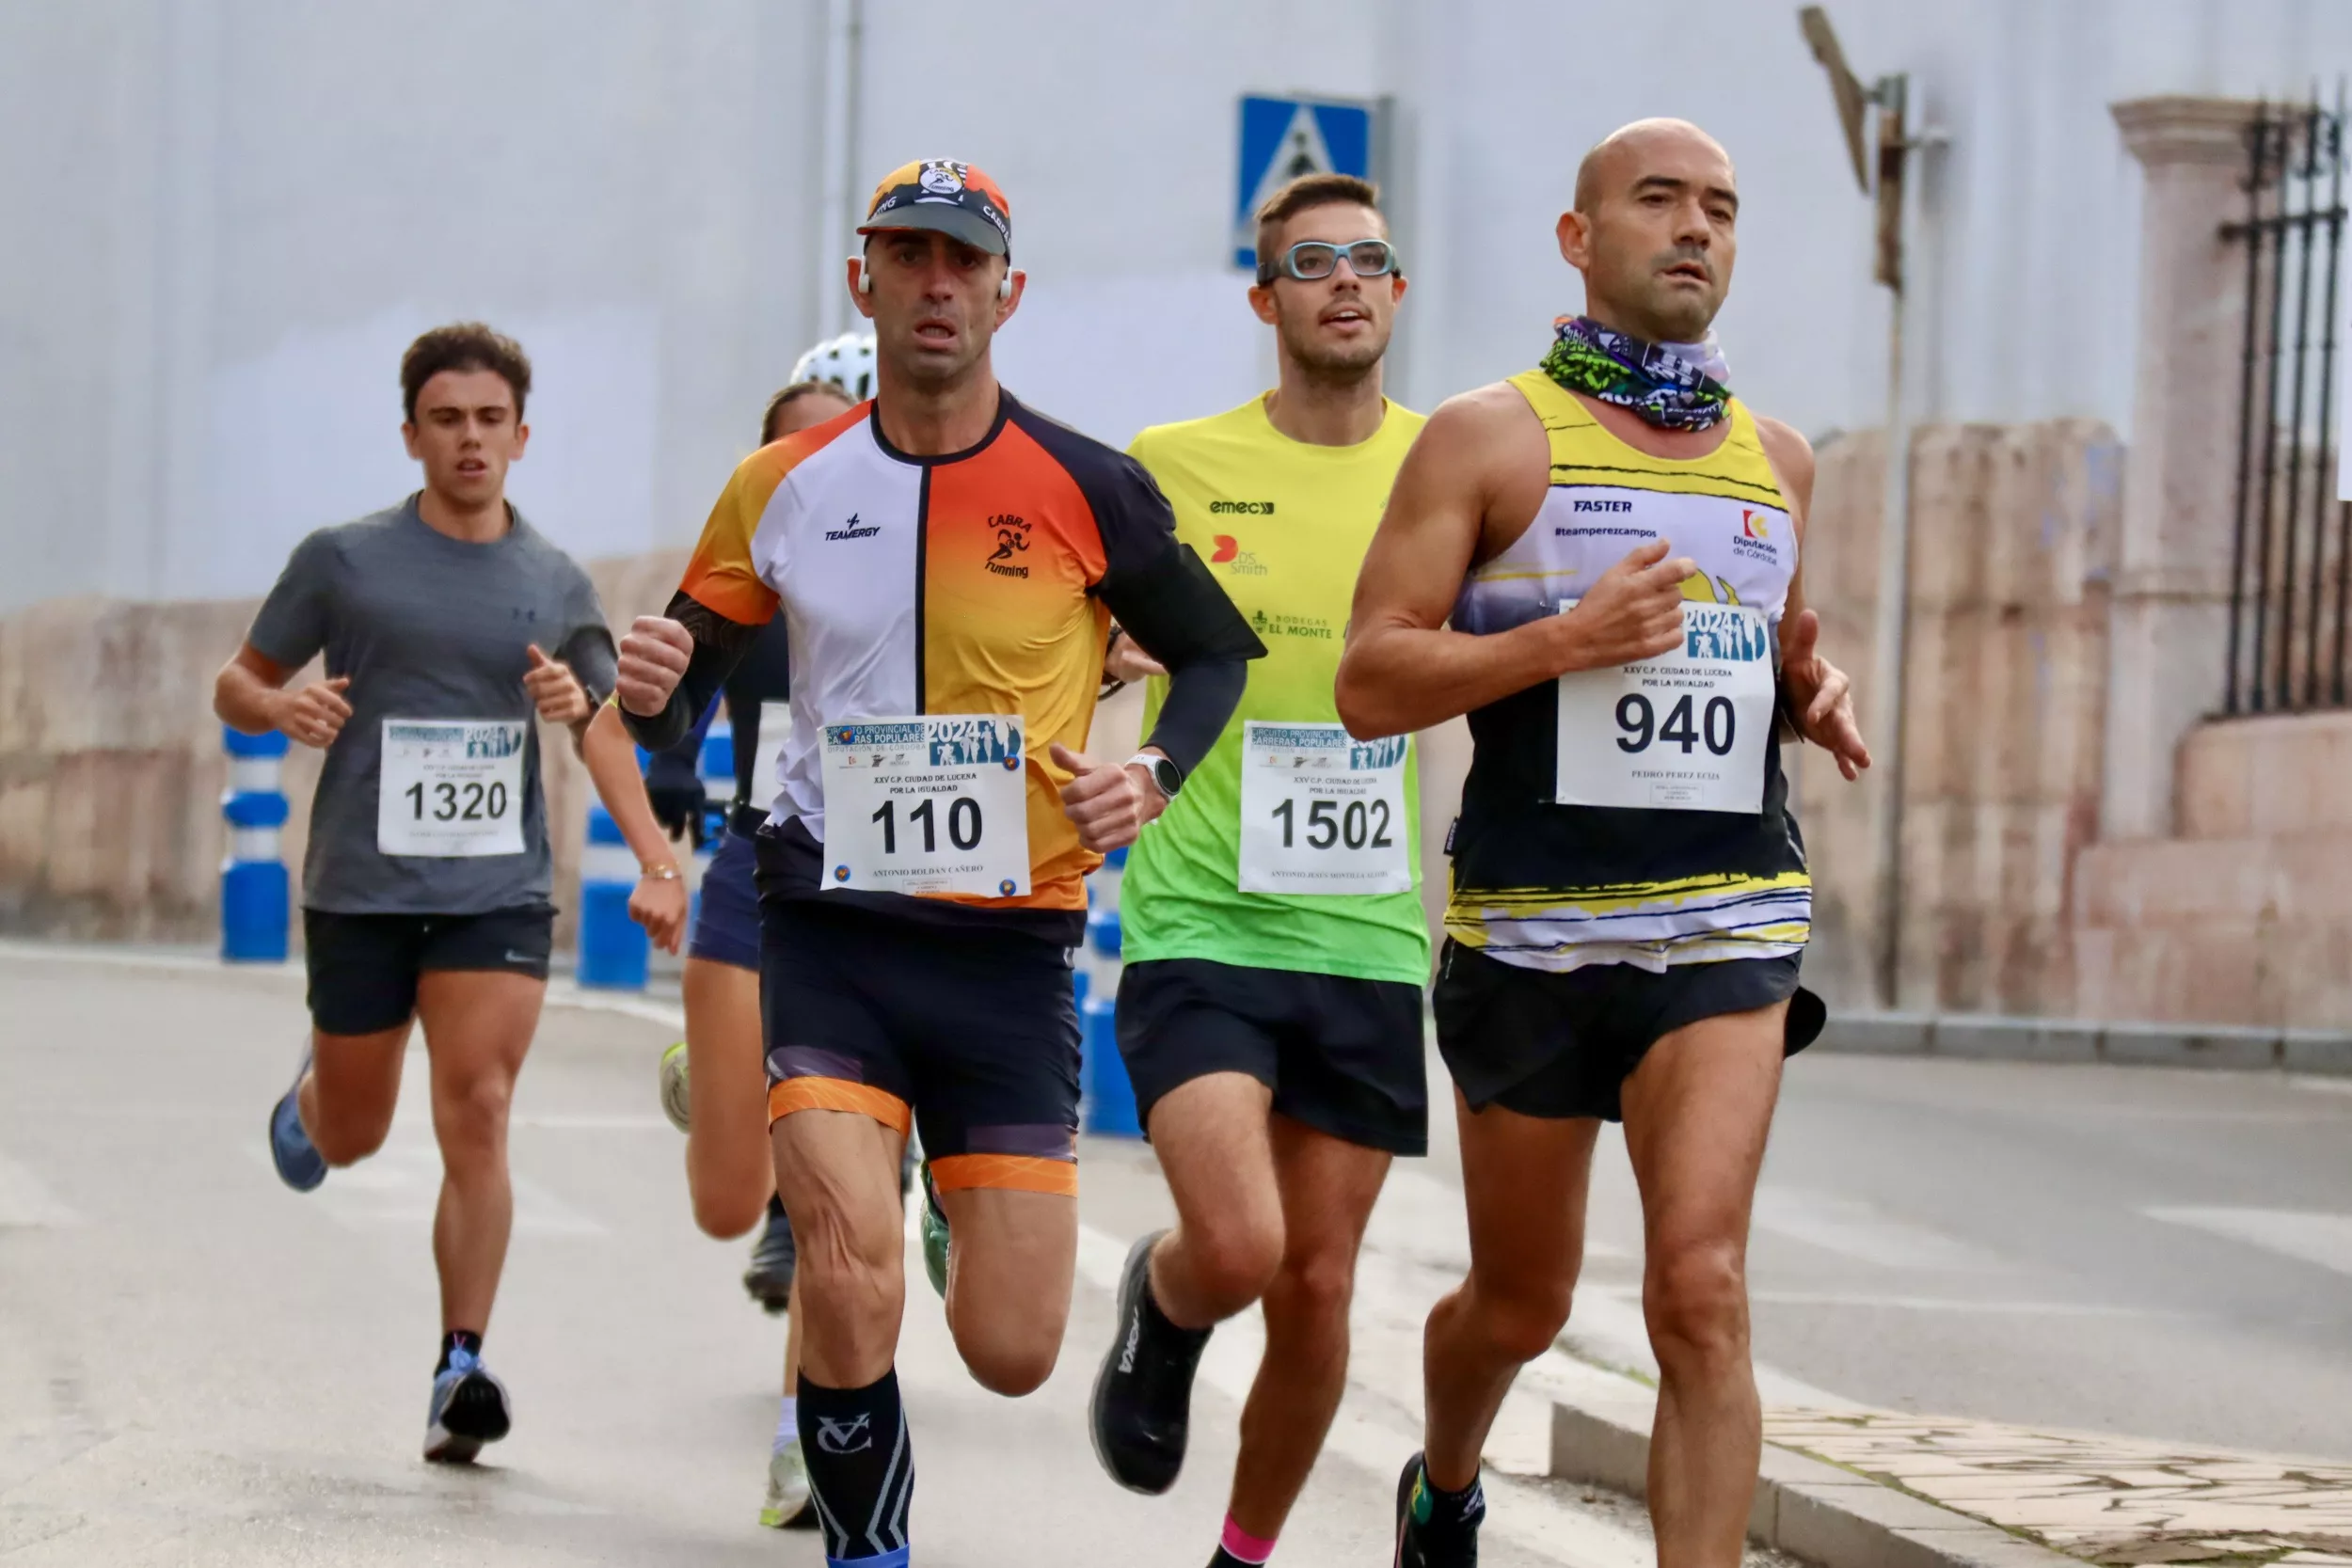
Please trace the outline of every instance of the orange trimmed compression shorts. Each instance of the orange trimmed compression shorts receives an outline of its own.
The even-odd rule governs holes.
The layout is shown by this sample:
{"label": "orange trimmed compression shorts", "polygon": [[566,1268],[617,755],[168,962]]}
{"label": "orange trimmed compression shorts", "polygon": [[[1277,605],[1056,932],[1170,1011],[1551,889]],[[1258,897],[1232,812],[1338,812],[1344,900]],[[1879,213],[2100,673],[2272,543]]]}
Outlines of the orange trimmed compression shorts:
{"label": "orange trimmed compression shorts", "polygon": [[816,895],[777,896],[762,897],[762,999],[771,1122],[806,1109],[862,1113],[901,1132],[918,1126],[934,1181],[942,1191],[990,1188],[1075,1196],[1079,1073],[1078,1030],[1068,952],[1033,933],[937,927]]}

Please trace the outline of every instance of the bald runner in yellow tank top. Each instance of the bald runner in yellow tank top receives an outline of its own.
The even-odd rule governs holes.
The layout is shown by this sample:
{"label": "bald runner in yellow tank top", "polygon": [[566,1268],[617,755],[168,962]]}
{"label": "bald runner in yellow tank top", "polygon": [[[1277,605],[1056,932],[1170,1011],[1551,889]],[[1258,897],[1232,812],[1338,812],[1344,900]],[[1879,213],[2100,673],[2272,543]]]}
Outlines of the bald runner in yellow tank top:
{"label": "bald runner in yellow tank top", "polygon": [[1762,1451],[1740,1259],[1785,1057],[1819,1031],[1822,1008],[1799,984],[1811,893],[1781,759],[1782,728],[1821,747],[1849,778],[1868,766],[1844,675],[1818,653],[1819,617],[1805,608],[1799,551],[1815,464],[1804,436],[1743,404],[1711,328],[1734,273],[1741,199],[1728,153],[1687,121],[1640,120],[1604,138],[1579,166],[1573,203],[1553,225],[1560,258],[1582,277],[1585,309],[1558,319],[1538,368],[1451,399],[1417,441],[1363,568],[1335,697],[1354,734],[1400,734],[1467,714],[1474,751],[1455,833],[1447,941],[1432,999],[1438,1046],[1456,1086],[1471,1262],[1463,1284],[1434,1306],[1423,1332],[1423,1446],[1399,1477],[1397,1568],[1473,1568],[1486,1504],[1478,1481],[1493,1421],[1520,1366],[1549,1350],[1566,1317],[1584,1246],[1581,1212],[1601,1118],[1621,1119],[1645,1212],[1643,1297],[1661,1378],[1648,1479],[1658,1560],[1692,1568],[1739,1568]]}
{"label": "bald runner in yellow tank top", "polygon": [[1542,423],[1550,454],[1550,486],[1535,517],[1516,541],[1469,573],[1451,619],[1455,630],[1491,635],[1563,610],[1637,545],[1662,537],[1698,568],[1683,583],[1688,636],[1683,658],[1633,690],[1613,672],[1596,672],[1518,693],[1470,716],[1479,751],[1457,834],[1446,933],[1458,944],[1517,967],[1561,972],[1618,962],[1651,971],[1724,959],[1794,958],[1808,941],[1811,884],[1774,735],[1777,636],[1799,556],[1788,506],[1746,404],[1729,399],[1726,436],[1715,451],[1691,460],[1652,456],[1617,438],[1542,369],[1509,378]]}

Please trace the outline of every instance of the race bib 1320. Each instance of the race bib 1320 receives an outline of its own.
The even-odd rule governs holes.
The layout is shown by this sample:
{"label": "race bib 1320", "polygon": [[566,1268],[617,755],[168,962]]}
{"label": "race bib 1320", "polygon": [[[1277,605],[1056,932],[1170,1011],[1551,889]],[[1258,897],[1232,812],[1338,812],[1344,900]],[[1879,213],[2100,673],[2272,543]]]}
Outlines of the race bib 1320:
{"label": "race bib 1320", "polygon": [[523,768],[528,734],[527,721],[387,719],[382,723],[379,774],[378,850],[387,855],[471,858],[522,853]]}

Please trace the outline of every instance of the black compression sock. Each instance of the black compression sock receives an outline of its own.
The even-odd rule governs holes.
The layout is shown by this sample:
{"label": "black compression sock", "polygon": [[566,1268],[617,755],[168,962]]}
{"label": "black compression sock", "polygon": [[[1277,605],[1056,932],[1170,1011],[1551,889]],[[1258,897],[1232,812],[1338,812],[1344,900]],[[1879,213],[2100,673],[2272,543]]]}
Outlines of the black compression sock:
{"label": "black compression sock", "polygon": [[472,1331],[460,1329],[447,1332],[443,1338],[438,1360],[436,1367],[436,1375],[449,1367],[453,1351],[461,1348],[478,1358],[483,1343],[483,1336]]}
{"label": "black compression sock", "polygon": [[855,1389],[826,1388],[803,1373],[798,1386],[798,1420],[802,1445],[822,1525],[827,1559],[835,1563],[875,1559],[875,1568],[907,1561],[907,1517],[912,1492],[913,1462],[895,1369],[873,1384]]}
{"label": "black compression sock", "polygon": [[1157,1300],[1152,1284],[1149,1262],[1144,1269],[1139,1296],[1146,1334],[1161,1344],[1180,1349],[1197,1355],[1213,1333],[1215,1325],[1195,1329],[1176,1324],[1166,1314]]}
{"label": "black compression sock", "polygon": [[1438,1487],[1430,1477],[1424,1462],[1422,1472],[1414,1510],[1417,1528],[1441,1531],[1475,1528],[1482,1521],[1486,1507],[1481,1481],[1474,1477],[1470,1486],[1458,1491],[1447,1491]]}

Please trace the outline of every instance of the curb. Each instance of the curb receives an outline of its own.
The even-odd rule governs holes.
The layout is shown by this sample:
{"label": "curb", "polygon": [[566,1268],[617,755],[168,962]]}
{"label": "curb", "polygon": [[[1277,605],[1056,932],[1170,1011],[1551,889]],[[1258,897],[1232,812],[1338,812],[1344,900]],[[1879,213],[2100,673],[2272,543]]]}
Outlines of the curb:
{"label": "curb", "polygon": [[[1829,1568],[2084,1568],[2079,1560],[1800,1452],[1766,1443],[1748,1532],[1756,1542]],[[1578,1403],[1553,1402],[1549,1473],[1555,1478],[1645,1496],[1655,1397],[1645,1386],[1629,1385],[1624,1394],[1583,1396]]]}
{"label": "curb", "polygon": [[2128,1023],[2074,1019],[1883,1012],[1832,1016],[1815,1048],[1834,1053],[1943,1056],[1956,1059],[2174,1067],[2248,1070],[2277,1069],[2308,1074],[2352,1075],[2352,1035],[2330,1031],[2227,1025]]}

